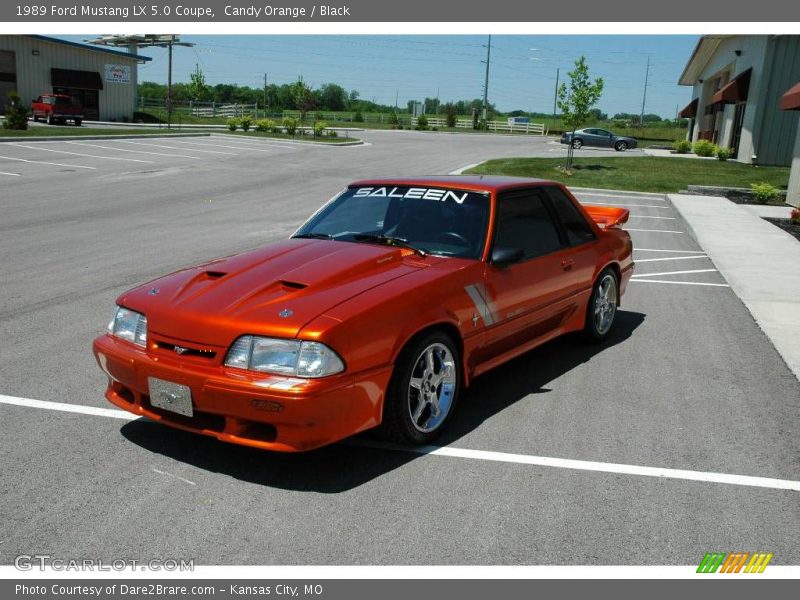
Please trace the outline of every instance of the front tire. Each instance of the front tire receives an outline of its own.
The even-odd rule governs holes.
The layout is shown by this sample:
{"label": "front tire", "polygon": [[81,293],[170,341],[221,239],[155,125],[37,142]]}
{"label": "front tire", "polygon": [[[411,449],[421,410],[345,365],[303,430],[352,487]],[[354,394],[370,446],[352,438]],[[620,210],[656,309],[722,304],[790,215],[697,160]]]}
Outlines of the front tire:
{"label": "front tire", "polygon": [[454,411],[463,381],[461,362],[458,347],[448,335],[442,332],[432,332],[407,346],[400,354],[395,364],[395,369],[386,394],[381,434],[392,441],[404,444],[419,445],[427,444],[440,434]]}
{"label": "front tire", "polygon": [[52,114],[47,114],[46,121],[47,125],[52,125],[54,124],[54,120],[52,116]]}
{"label": "front tire", "polygon": [[583,146],[583,142],[579,139],[574,139],[571,144],[573,149],[579,149]]}
{"label": "front tire", "polygon": [[603,270],[594,285],[587,308],[586,321],[584,331],[586,338],[592,342],[601,342],[607,338],[613,326],[619,302],[619,282],[615,271],[610,267]]}
{"label": "front tire", "polygon": [[80,127],[82,123],[82,119],[78,118],[77,117],[74,121],[74,123],[76,127]]}
{"label": "front tire", "polygon": [[614,149],[619,152],[623,152],[627,150],[628,146],[626,142],[622,141],[617,141],[614,146]]}

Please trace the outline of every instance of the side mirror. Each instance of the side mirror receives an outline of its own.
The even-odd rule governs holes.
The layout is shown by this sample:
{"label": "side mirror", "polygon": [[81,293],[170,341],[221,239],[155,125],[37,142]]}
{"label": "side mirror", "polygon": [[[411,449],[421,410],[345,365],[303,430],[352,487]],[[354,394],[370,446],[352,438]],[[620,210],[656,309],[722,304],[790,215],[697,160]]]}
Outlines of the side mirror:
{"label": "side mirror", "polygon": [[524,257],[523,249],[501,246],[493,248],[491,255],[490,261],[493,265],[499,268],[503,268],[515,263],[520,262]]}

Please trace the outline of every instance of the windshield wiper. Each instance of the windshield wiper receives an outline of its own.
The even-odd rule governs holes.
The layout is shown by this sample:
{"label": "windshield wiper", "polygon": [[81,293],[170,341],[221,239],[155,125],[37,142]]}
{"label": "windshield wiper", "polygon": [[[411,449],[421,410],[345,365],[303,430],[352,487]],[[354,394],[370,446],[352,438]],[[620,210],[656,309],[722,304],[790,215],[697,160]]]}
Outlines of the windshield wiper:
{"label": "windshield wiper", "polygon": [[308,233],[298,234],[291,237],[301,239],[334,239],[333,235],[325,233],[313,232]]}
{"label": "windshield wiper", "polygon": [[376,234],[359,233],[354,235],[353,239],[357,241],[370,241],[411,250],[420,256],[426,256],[427,253],[423,250],[415,247],[410,244],[408,240],[399,237]]}

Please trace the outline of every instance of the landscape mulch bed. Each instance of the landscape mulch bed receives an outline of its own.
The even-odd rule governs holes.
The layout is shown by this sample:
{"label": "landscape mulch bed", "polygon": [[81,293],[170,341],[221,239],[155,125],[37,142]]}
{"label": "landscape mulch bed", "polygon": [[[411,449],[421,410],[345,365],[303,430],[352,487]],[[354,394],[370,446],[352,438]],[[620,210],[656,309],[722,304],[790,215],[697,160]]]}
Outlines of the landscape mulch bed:
{"label": "landscape mulch bed", "polygon": [[765,218],[765,220],[788,232],[800,241],[800,224],[794,223],[789,219]]}

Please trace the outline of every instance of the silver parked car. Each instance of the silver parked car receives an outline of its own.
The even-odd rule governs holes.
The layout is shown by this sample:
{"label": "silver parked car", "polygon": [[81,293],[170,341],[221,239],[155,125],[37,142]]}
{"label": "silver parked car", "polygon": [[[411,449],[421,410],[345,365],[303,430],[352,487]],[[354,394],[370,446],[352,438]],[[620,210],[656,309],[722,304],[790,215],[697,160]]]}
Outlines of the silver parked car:
{"label": "silver parked car", "polygon": [[585,128],[576,130],[573,137],[573,132],[566,132],[562,134],[560,141],[563,144],[571,144],[574,149],[578,149],[583,146],[606,147],[614,148],[617,151],[623,151],[637,147],[638,142],[635,138],[617,135],[610,131],[598,128]]}

